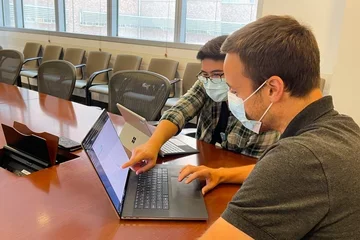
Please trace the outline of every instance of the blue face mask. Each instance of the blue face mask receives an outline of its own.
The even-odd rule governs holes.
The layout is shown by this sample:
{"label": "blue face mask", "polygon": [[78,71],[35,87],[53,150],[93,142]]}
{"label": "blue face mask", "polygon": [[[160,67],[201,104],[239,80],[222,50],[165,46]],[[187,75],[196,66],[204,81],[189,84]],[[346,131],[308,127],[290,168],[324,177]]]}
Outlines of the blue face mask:
{"label": "blue face mask", "polygon": [[244,100],[243,99],[238,97],[234,94],[229,91],[228,94],[228,98],[229,108],[232,113],[243,125],[245,127],[254,132],[258,134],[260,131],[261,125],[261,121],[264,117],[271,107],[273,103],[272,102],[258,121],[252,120],[247,119],[246,114],[245,108],[244,107],[244,103],[257,92],[266,84],[266,81],[248,97]]}
{"label": "blue face mask", "polygon": [[198,79],[202,82],[204,87],[207,94],[213,101],[218,102],[226,101],[227,100],[229,88],[227,84],[226,85],[226,81],[224,78],[220,79],[216,79],[208,80],[204,77],[200,76],[199,75]]}

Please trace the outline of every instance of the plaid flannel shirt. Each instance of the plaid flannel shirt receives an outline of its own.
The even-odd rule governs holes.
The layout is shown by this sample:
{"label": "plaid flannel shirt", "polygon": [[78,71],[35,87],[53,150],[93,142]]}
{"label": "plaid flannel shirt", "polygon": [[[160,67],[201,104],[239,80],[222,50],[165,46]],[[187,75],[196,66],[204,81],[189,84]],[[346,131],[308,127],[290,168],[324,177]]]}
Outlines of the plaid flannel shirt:
{"label": "plaid flannel shirt", "polygon": [[[192,88],[171,108],[163,114],[161,120],[168,120],[178,126],[179,132],[181,131],[185,124],[196,116],[199,116],[196,135],[197,139],[210,143],[211,142],[213,133],[219,121],[221,109],[221,102],[215,102],[207,95],[202,83],[200,81],[196,81]],[[223,148],[256,158],[260,157],[264,150],[278,140],[280,135],[277,131],[272,131],[256,134],[243,126],[238,119],[230,113],[227,125],[221,145]]]}

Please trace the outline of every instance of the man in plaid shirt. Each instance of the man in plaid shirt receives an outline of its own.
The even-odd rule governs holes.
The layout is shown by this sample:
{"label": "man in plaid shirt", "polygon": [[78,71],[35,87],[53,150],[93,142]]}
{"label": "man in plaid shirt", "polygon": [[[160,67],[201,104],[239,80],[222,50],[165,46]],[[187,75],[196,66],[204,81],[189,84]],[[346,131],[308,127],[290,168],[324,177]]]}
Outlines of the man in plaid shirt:
{"label": "man in plaid shirt", "polygon": [[[170,109],[165,112],[160,120],[167,120],[174,123],[178,128],[180,132],[186,123],[199,114],[199,119],[197,127],[196,136],[197,139],[202,140],[208,143],[214,143],[213,139],[213,134],[220,119],[222,106],[224,102],[215,102],[208,96],[202,83],[199,79],[188,92]],[[249,156],[258,158],[266,148],[276,141],[279,136],[277,132],[273,131],[256,134],[246,128],[229,111],[228,122],[225,131],[220,134],[221,140],[217,143],[221,144],[222,148],[237,152]]]}
{"label": "man in plaid shirt", "polygon": [[[190,90],[171,108],[164,113],[159,124],[151,137],[147,143],[134,149],[131,159],[122,167],[131,167],[139,174],[153,167],[156,163],[158,153],[162,145],[173,136],[177,134],[181,131],[185,124],[196,116],[199,116],[196,138],[212,144],[221,144],[222,148],[237,152],[249,156],[258,158],[266,148],[278,140],[279,136],[278,132],[274,131],[265,132],[257,134],[246,128],[231,113],[228,108],[227,99],[228,88],[223,71],[223,63],[226,56],[219,51],[227,36],[220,36],[209,41],[201,48],[197,55],[197,59],[201,61],[201,71],[198,75],[198,79]],[[194,166],[188,165],[181,170],[179,177],[180,182],[187,176],[191,174],[193,175],[186,180],[187,183],[197,178],[205,178],[207,183],[202,190],[203,194],[210,190],[222,182],[233,183],[242,183],[253,169],[254,165],[232,168],[222,168],[214,169],[204,166]],[[147,164],[144,166],[137,164],[145,159]]]}

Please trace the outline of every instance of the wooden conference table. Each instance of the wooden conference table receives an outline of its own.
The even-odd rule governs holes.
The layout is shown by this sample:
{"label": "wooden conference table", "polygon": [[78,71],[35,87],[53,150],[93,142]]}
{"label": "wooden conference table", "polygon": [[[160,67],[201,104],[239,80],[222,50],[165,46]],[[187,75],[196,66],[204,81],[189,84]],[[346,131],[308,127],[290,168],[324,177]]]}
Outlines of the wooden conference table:
{"label": "wooden conference table", "polygon": [[[25,177],[19,177],[0,167],[0,239],[148,239],[194,239],[200,236],[221,214],[239,186],[223,184],[204,196],[209,214],[209,221],[153,221],[119,220],[91,164],[83,151],[77,151],[78,158],[48,169],[37,172]],[[16,121],[26,124],[30,129],[36,132],[44,131],[80,142],[100,114],[99,109],[63,100],[33,91],[0,83],[0,122],[9,125]],[[159,163],[205,165],[212,167],[229,167],[245,165],[254,163],[254,159],[216,148],[215,146],[185,136],[181,136],[186,143],[200,150],[199,154],[183,156],[176,159],[172,158],[159,159]],[[121,116],[109,114],[119,133],[124,122]],[[0,133],[0,148],[4,147],[5,141],[1,128]]]}

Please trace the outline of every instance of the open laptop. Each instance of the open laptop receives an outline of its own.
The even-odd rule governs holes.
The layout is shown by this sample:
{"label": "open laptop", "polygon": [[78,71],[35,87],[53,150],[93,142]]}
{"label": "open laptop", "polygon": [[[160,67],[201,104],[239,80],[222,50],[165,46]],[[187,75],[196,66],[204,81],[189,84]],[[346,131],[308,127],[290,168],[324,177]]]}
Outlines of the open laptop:
{"label": "open laptop", "polygon": [[186,184],[177,180],[181,166],[171,165],[157,165],[152,169],[140,175],[136,175],[135,172],[129,169],[122,169],[121,166],[129,160],[124,148],[121,143],[116,131],[107,113],[104,109],[101,114],[81,143],[101,181],[114,207],[120,218],[125,219],[152,219],[175,220],[207,220],[208,216],[199,181],[194,181],[190,184]]}
{"label": "open laptop", "polygon": [[[125,124],[122,131],[120,135],[120,139],[122,143],[127,149],[131,150],[136,147],[142,144],[146,143],[152,134],[146,119],[127,108],[119,104],[116,104],[119,110],[125,121]],[[191,147],[185,143],[175,137],[173,137],[166,142],[161,148],[159,155],[163,157],[168,155],[187,154],[198,153],[199,151]]]}

